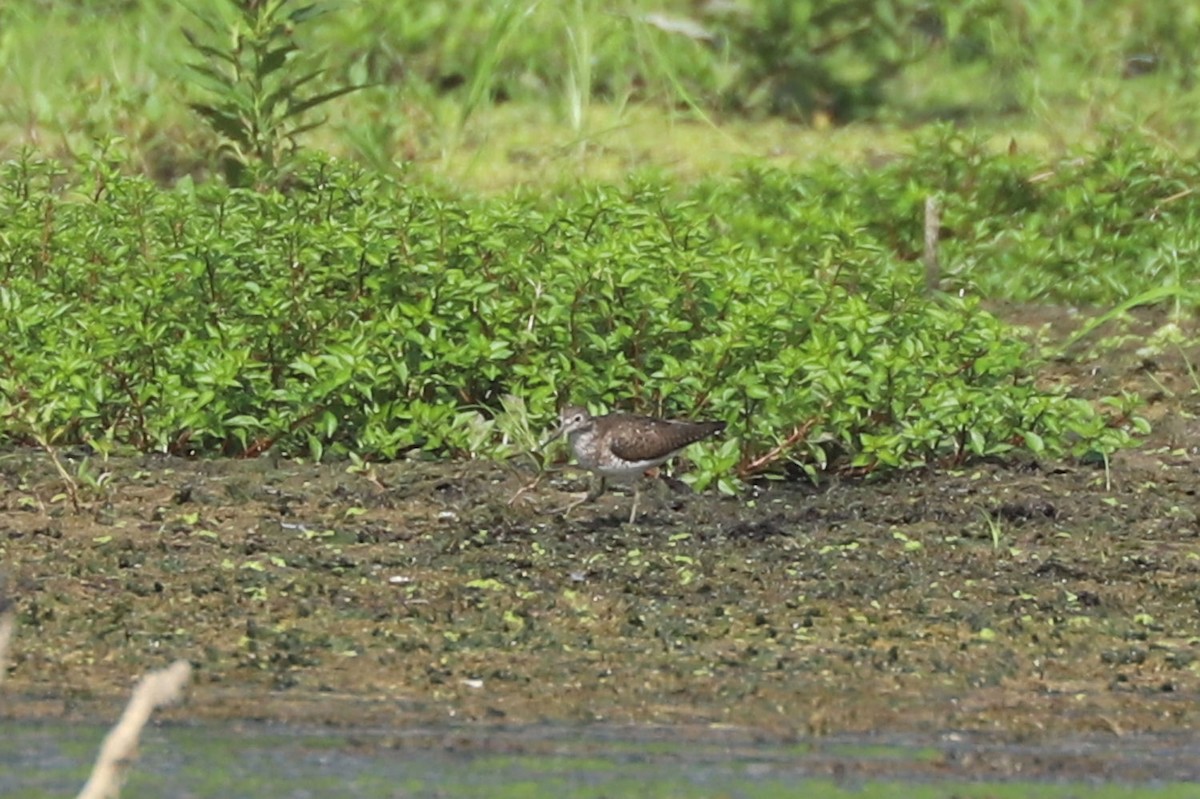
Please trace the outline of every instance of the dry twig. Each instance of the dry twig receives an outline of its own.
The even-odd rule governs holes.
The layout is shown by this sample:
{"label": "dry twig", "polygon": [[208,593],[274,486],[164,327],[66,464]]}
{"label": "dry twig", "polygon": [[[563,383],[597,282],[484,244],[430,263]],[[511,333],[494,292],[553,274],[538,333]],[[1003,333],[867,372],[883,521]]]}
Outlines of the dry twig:
{"label": "dry twig", "polygon": [[43,436],[35,432],[33,436],[35,440],[49,456],[52,462],[64,483],[70,500],[76,513],[80,512],[81,508],[79,497],[78,486],[61,462],[53,445]]}
{"label": "dry twig", "polygon": [[78,799],[114,799],[118,796],[125,772],[135,759],[140,733],[155,709],[177,701],[191,674],[191,666],[186,660],[177,660],[167,668],[146,674],[138,684],[119,722],[107,735],[88,781],[78,795]]}
{"label": "dry twig", "polygon": [[807,421],[801,425],[796,425],[786,440],[763,455],[740,465],[737,471],[739,478],[744,478],[761,472],[777,461],[789,450],[805,439],[817,422],[815,418]]}

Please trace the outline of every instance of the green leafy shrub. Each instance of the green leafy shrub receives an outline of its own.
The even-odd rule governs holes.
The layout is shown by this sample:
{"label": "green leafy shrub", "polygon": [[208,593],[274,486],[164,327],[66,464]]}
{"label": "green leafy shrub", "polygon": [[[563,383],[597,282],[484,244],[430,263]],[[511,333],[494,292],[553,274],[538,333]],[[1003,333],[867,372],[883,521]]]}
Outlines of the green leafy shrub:
{"label": "green leafy shrub", "polygon": [[[0,442],[24,443],[32,430],[46,439],[196,454],[349,453],[388,459],[415,448],[439,454],[504,456],[528,441],[529,416],[548,424],[558,405],[569,400],[646,412],[716,416],[732,423],[728,441],[700,456],[699,483],[756,475],[906,467],[1025,450],[1047,454],[1107,452],[1128,442],[1129,415],[1102,416],[1085,403],[1037,388],[1024,345],[973,300],[926,297],[909,264],[894,257],[849,206],[829,210],[814,187],[806,205],[779,194],[787,179],[765,172],[748,179],[737,194],[709,189],[682,200],[659,182],[589,188],[559,200],[464,201],[322,160],[303,163],[290,190],[261,192],[187,183],[164,191],[101,160],[80,179],[64,181],[58,166],[28,158],[0,169],[0,420]],[[784,226],[743,233],[755,218]],[[775,247],[787,228],[788,247]]]}
{"label": "green leafy shrub", "polygon": [[853,217],[868,237],[900,261],[915,263],[922,256],[924,202],[930,195],[942,199],[942,238],[939,247],[947,285],[994,299],[1113,304],[1171,283],[1193,299],[1200,244],[1200,197],[1192,188],[1200,179],[1200,165],[1157,148],[1127,131],[1115,132],[1095,150],[1043,163],[1031,156],[996,151],[975,137],[945,126],[917,138],[913,155],[874,169],[852,169],[833,164],[816,167],[800,176],[777,171],[749,171],[738,181],[716,182],[700,187],[697,192],[718,207],[731,236],[749,237],[758,246],[801,254],[808,244],[794,235],[797,226],[810,224],[817,205],[828,215]]}
{"label": "green leafy shrub", "polygon": [[762,106],[771,112],[808,116],[817,111],[831,112],[840,119],[855,117],[881,104],[883,83],[916,57],[914,23],[926,4],[909,0],[860,0],[838,3],[786,0],[763,0],[729,13],[725,21],[741,70],[733,91],[744,106]]}

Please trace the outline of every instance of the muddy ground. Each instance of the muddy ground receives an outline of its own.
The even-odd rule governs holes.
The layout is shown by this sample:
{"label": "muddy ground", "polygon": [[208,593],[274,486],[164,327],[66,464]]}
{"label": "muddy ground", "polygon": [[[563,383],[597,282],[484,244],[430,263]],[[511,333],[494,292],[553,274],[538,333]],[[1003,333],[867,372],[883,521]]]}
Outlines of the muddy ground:
{"label": "muddy ground", "polygon": [[[530,474],[499,464],[409,462],[379,465],[372,474],[285,461],[192,461],[155,456],[87,463],[99,485],[80,484],[82,511],[74,512],[50,459],[32,451],[0,452],[0,554],[20,620],[0,711],[7,718],[113,718],[138,674],[183,657],[198,667],[188,702],[165,717],[204,720],[252,719],[397,728],[460,722],[507,726],[541,722],[668,725],[695,730],[726,724],[763,739],[787,740],[860,733],[985,735],[990,740],[1028,742],[1194,732],[1200,722],[1200,535],[1195,388],[1183,364],[1128,356],[1105,365],[1062,366],[1060,376],[1099,394],[1127,386],[1144,392],[1156,431],[1139,449],[1117,455],[1107,473],[1100,465],[1016,460],[822,485],[769,483],[740,498],[685,495],[662,483],[643,495],[644,514],[635,525],[626,524],[631,496],[614,491],[565,519],[546,513],[586,486],[570,468],[509,504]],[[59,452],[68,471],[79,471],[78,453]]]}

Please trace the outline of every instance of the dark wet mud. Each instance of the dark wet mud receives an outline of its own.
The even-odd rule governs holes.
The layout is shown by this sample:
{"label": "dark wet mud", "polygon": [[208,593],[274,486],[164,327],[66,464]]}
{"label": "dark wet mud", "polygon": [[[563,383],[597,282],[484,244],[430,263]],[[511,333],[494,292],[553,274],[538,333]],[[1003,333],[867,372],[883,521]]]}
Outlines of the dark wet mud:
{"label": "dark wet mud", "polygon": [[[1161,735],[1194,742],[1200,695],[1200,464],[1185,371],[1157,369],[1149,386],[1156,434],[1140,448],[1099,464],[1008,461],[823,485],[769,483],[738,499],[680,493],[662,483],[644,493],[639,523],[626,524],[631,496],[613,491],[565,520],[542,511],[561,506],[585,484],[570,468],[511,501],[532,475],[502,464],[408,462],[379,465],[370,473],[285,461],[191,461],[155,456],[102,460],[63,449],[58,456],[79,484],[81,511],[75,511],[48,456],[29,451],[0,452],[0,554],[19,619],[0,714],[5,719],[113,719],[138,674],[185,657],[198,667],[188,702],[163,714],[172,721],[251,720],[394,729],[433,725],[666,725],[672,728],[731,729],[777,744],[850,735],[977,736],[1018,746]],[[1147,373],[1137,365],[1103,373],[1118,381]]]}

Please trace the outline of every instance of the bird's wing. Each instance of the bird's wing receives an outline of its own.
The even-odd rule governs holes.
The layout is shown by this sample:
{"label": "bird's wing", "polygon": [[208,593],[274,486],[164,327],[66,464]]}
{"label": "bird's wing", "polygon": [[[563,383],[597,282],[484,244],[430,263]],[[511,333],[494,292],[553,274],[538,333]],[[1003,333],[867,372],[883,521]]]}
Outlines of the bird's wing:
{"label": "bird's wing", "polygon": [[686,422],[627,415],[621,417],[619,426],[611,435],[610,449],[612,453],[623,460],[634,461],[652,461],[664,459],[674,452],[724,429],[725,422]]}

